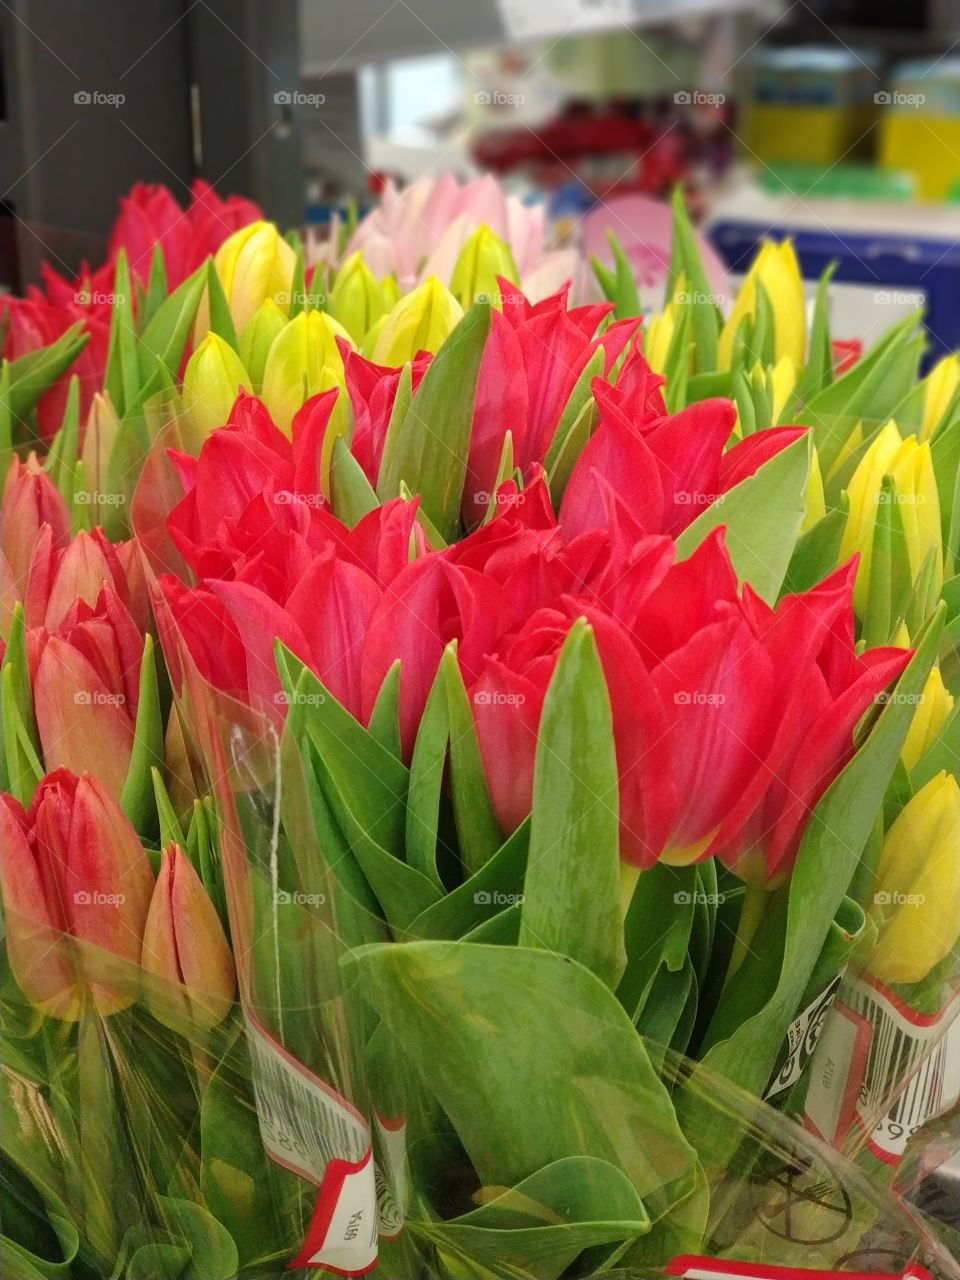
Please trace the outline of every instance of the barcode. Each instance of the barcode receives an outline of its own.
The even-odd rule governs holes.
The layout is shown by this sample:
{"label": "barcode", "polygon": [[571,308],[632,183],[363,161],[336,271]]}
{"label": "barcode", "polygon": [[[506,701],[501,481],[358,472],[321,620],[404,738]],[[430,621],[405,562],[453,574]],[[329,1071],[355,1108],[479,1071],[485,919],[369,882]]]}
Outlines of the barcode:
{"label": "barcode", "polygon": [[253,1022],[248,1020],[248,1035],[252,1064],[252,1079],[262,1139],[266,1150],[276,1160],[320,1185],[327,1167],[332,1160],[362,1161],[370,1147],[370,1132],[361,1120],[330,1090],[303,1068],[288,1060],[280,1048]]}
{"label": "barcode", "polygon": [[[871,1127],[870,1147],[884,1159],[898,1159],[912,1133],[949,1103],[959,1046],[956,1036],[956,1021],[948,1034],[945,1029],[955,1006],[951,1004],[935,1020],[924,1020],[897,1006],[883,991],[858,981],[844,992],[845,1003],[869,1021],[873,1032],[857,1108],[862,1121]],[[896,1095],[895,1101],[888,1107],[888,1100]]]}

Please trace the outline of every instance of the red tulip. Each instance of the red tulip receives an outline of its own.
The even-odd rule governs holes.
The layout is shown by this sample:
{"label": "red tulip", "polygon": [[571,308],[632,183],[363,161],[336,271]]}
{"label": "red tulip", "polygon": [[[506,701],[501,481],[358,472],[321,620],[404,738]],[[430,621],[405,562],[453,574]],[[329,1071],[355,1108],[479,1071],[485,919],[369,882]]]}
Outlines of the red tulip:
{"label": "red tulip", "polygon": [[777,883],[790,872],[810,811],[854,752],[853,729],[869,705],[902,671],[912,651],[886,647],[855,654],[852,596],[856,558],[808,592],[786,597],[773,611],[746,586],[744,590],[744,610],[759,641],[771,657],[775,676],[774,701],[780,712],[769,750],[757,760],[755,773],[717,837],[716,854],[744,878]]}
{"label": "red tulip", "polygon": [[94,608],[79,598],[55,631],[40,630],[29,637],[36,722],[47,769],[89,770],[99,778],[115,798],[119,799],[128,772],[134,738],[143,637],[113,588],[104,585]]}
{"label": "red tulip", "polygon": [[194,867],[179,846],[173,843],[161,854],[161,865],[148,910],[143,936],[141,962],[145,971],[164,980],[161,984],[145,982],[144,1000],[159,1021],[177,1031],[190,1026],[206,1030],[220,1023],[231,1007],[235,991],[235,973],[232,955],[220,919]]}
{"label": "red tulip", "polygon": [[137,996],[137,981],[128,964],[139,964],[142,937],[153,886],[151,867],[131,823],[99,778],[57,770],[40,783],[28,813],[9,795],[0,797],[5,853],[0,877],[7,914],[7,945],[11,967],[22,992],[42,1011],[64,1019],[78,1018],[89,994],[100,1014],[108,1015],[128,1006]]}
{"label": "red tulip", "polygon": [[0,509],[0,550],[6,558],[18,600],[23,598],[30,563],[42,525],[49,525],[51,546],[59,549],[66,545],[70,537],[70,516],[62,496],[50,477],[32,457],[25,464],[14,458],[6,477]]}

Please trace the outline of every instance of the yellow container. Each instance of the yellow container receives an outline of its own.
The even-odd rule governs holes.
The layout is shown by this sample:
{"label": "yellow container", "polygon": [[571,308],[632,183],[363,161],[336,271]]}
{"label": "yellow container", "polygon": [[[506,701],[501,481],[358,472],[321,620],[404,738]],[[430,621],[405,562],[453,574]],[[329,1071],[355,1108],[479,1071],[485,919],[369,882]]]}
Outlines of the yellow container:
{"label": "yellow container", "polygon": [[751,150],[761,159],[767,161],[786,161],[817,164],[830,164],[844,155],[856,139],[857,111],[851,106],[813,106],[773,103],[756,103],[752,108],[749,133]]}
{"label": "yellow container", "polygon": [[919,113],[891,112],[884,117],[881,129],[880,161],[883,166],[913,173],[917,180],[917,193],[921,199],[935,201],[946,199],[960,182],[960,118],[953,116],[924,116]]}

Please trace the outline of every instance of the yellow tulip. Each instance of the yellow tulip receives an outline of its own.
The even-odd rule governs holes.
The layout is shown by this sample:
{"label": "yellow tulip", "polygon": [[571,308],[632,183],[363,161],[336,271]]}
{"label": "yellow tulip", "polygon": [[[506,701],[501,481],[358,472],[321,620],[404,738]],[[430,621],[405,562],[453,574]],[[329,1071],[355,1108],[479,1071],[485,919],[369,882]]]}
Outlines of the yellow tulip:
{"label": "yellow tulip", "polygon": [[[345,330],[327,314],[316,310],[300,313],[284,327],[271,346],[265,363],[262,388],[262,398],[279,428],[289,435],[293,418],[306,399],[320,392],[344,385],[343,363],[336,342],[337,337],[347,337]],[[345,391],[339,398],[339,410],[346,411]]]}
{"label": "yellow tulip", "polygon": [[251,388],[250,377],[238,355],[226,341],[211,331],[194,352],[185,370],[183,384],[183,400],[191,444],[198,447],[214,429],[225,424],[241,387]]}
{"label": "yellow tulip", "polygon": [[778,423],[793,393],[797,379],[798,367],[794,360],[788,355],[782,355],[770,372],[770,382],[772,397],[772,420],[774,425]]}
{"label": "yellow tulip", "polygon": [[920,703],[912,719],[901,754],[904,764],[911,772],[934,741],[953,710],[954,699],[944,685],[939,667],[935,665],[928,675],[921,697]]}
{"label": "yellow tulip", "polygon": [[920,441],[914,436],[902,437],[892,420],[879,433],[858,464],[848,487],[850,509],[840,549],[840,559],[845,560],[858,551],[861,556],[854,593],[855,608],[862,614],[868,601],[874,532],[880,503],[883,499],[882,482],[885,475],[891,475],[896,483],[898,510],[904,530],[911,575],[916,578],[929,552],[934,551],[934,588],[938,593],[943,583],[943,557],[939,501],[929,443]]}
{"label": "yellow tulip", "polygon": [[812,452],[810,473],[808,479],[805,495],[805,513],[801,528],[801,533],[806,532],[826,516],[825,496],[822,475],[817,452],[815,447]]}
{"label": "yellow tulip", "polygon": [[960,356],[952,354],[941,359],[931,371],[924,381],[924,399],[923,416],[919,434],[922,441],[930,439],[942,421],[960,385]]}
{"label": "yellow tulip", "polygon": [[453,294],[433,275],[421,285],[403,298],[391,311],[382,324],[373,353],[374,362],[390,366],[399,366],[414,358],[419,350],[436,353],[463,316],[463,311]]}
{"label": "yellow tulip", "polygon": [[884,838],[869,915],[878,929],[877,943],[867,965],[868,971],[885,983],[918,983],[953,951],[960,939],[960,787],[954,776],[941,771],[908,802]]}
{"label": "yellow tulip", "polygon": [[663,311],[652,316],[643,329],[643,351],[648,363],[655,372],[661,375],[665,373],[666,364],[677,321],[677,305],[671,302]]}
{"label": "yellow tulip", "polygon": [[497,277],[504,277],[514,284],[519,284],[519,274],[510,247],[487,224],[481,224],[466,240],[455,264],[451,279],[451,291],[462,306],[466,307],[482,297],[495,305],[499,304],[500,288]]}
{"label": "yellow tulip", "polygon": [[381,317],[387,314],[399,299],[399,288],[391,275],[378,282],[364,259],[362,252],[358,251],[350,256],[339,270],[330,297],[332,312],[347,331],[355,343],[359,344]]}
{"label": "yellow tulip", "polygon": [[757,283],[761,283],[769,298],[774,314],[776,330],[775,350],[777,361],[788,355],[797,367],[804,365],[806,350],[806,300],[802,277],[792,242],[788,239],[778,243],[765,241],[744,280],[734,306],[721,334],[718,353],[719,369],[730,368],[736,334],[745,317],[757,315]]}
{"label": "yellow tulip", "polygon": [[261,221],[242,228],[229,237],[216,253],[214,261],[238,331],[243,329],[265,300],[270,298],[285,311],[289,312],[297,256],[293,249],[281,236],[273,224]]}

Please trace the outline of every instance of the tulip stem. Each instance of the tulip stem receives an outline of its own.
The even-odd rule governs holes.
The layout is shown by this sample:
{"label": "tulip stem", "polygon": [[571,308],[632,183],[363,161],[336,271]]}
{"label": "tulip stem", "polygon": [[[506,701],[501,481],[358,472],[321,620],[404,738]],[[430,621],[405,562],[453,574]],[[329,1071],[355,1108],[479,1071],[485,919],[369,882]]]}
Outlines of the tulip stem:
{"label": "tulip stem", "polygon": [[736,936],[731,953],[727,976],[728,982],[741,967],[750,951],[752,942],[758,927],[766,912],[769,896],[769,892],[764,884],[747,882],[745,886],[743,902]]}

